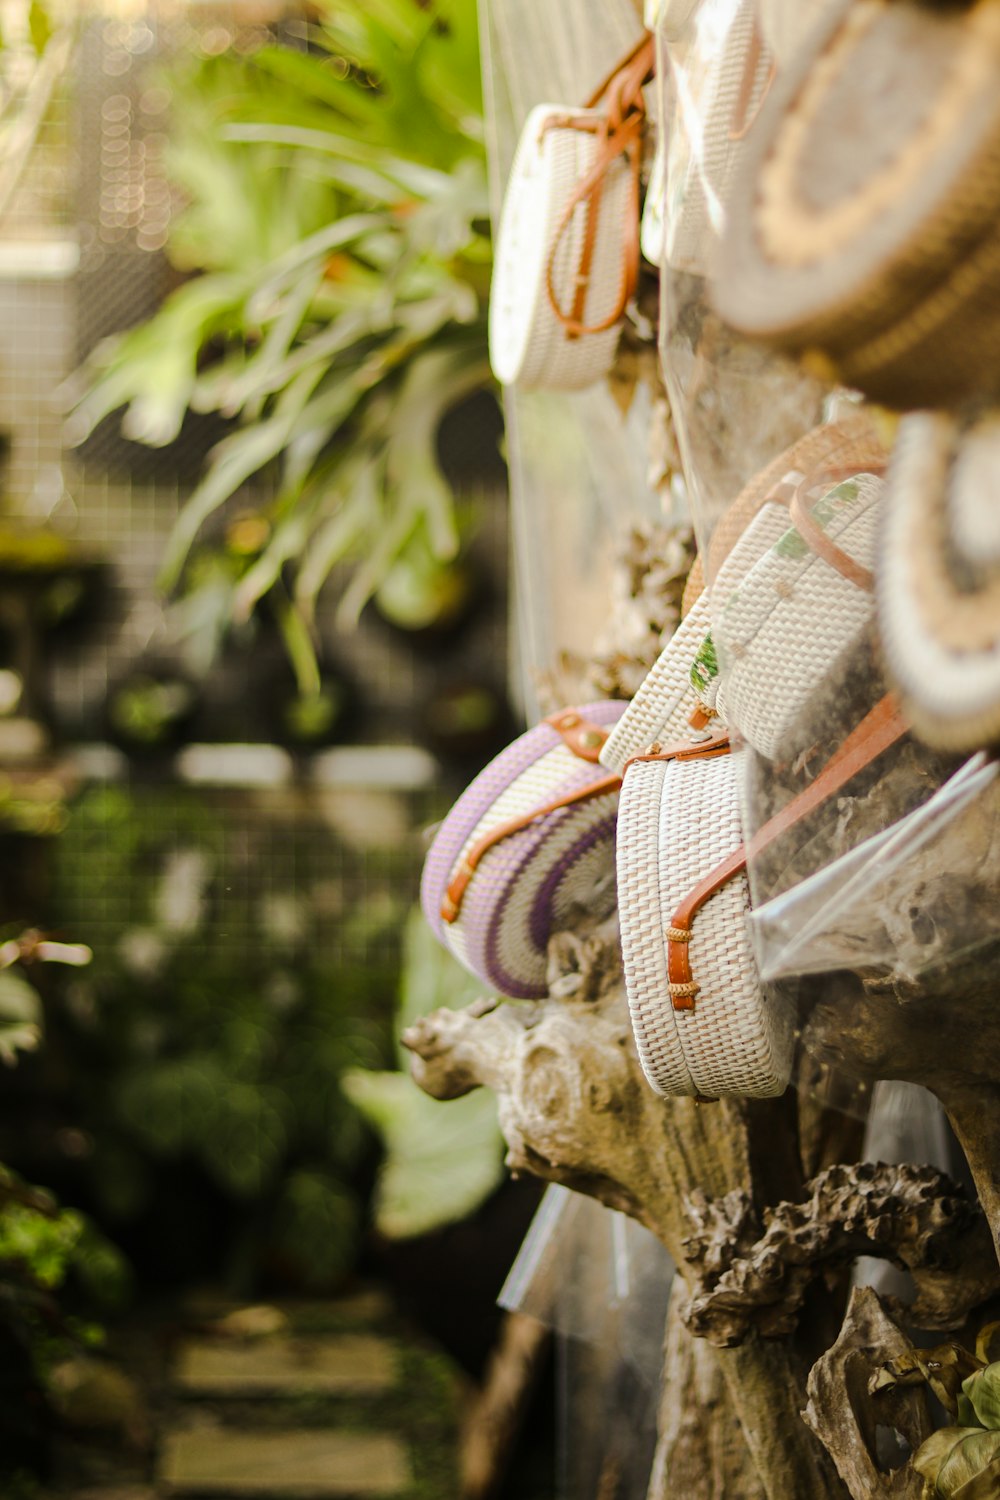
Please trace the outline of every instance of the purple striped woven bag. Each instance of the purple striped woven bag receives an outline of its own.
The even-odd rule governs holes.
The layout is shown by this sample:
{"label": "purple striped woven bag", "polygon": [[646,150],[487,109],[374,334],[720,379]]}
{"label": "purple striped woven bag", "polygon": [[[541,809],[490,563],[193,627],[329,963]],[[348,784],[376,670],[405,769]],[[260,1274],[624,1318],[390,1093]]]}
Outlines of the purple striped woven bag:
{"label": "purple striped woven bag", "polygon": [[552,716],[518,738],[483,770],[463,794],[440,826],[426,859],[421,886],[421,902],[426,917],[442,944],[491,989],[511,998],[532,999],[545,995],[548,940],[578,906],[603,917],[615,906],[615,832],[620,781],[596,761],[609,731],[627,706],[623,702],[604,701]]}

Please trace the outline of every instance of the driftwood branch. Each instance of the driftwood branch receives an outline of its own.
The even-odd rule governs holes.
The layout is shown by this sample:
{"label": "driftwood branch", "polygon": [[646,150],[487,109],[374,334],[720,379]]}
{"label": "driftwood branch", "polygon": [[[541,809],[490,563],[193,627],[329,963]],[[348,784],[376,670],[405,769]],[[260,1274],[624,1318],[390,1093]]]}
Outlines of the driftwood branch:
{"label": "driftwood branch", "polygon": [[[691,1227],[685,1205],[698,1186],[718,1198],[750,1183],[761,1204],[795,1193],[800,1185],[794,1095],[777,1101],[727,1101],[712,1105],[656,1096],[643,1078],[634,1046],[623,989],[616,928],[612,925],[588,933],[558,936],[550,948],[549,999],[529,1004],[481,1004],[461,1012],[440,1011],[419,1021],[404,1034],[418,1084],[437,1098],[454,1098],[481,1084],[495,1092],[511,1168],[564,1184],[632,1215],[658,1235],[679,1265]],[[743,1445],[729,1445],[717,1493],[752,1496],[757,1485],[767,1499],[843,1500],[843,1491],[829,1462],[801,1421],[807,1364],[789,1347],[750,1339],[739,1349],[710,1352],[727,1390],[726,1409],[736,1413],[743,1431]],[[668,1485],[649,1500],[666,1500],[672,1489]]]}
{"label": "driftwood branch", "polygon": [[864,1163],[832,1167],[813,1180],[803,1203],[784,1202],[764,1214],[764,1233],[747,1193],[736,1191],[717,1201],[695,1192],[688,1207],[694,1230],[684,1245],[696,1281],[686,1319],[690,1330],[723,1348],[738,1344],[755,1328],[764,1337],[782,1337],[794,1331],[809,1288],[818,1277],[847,1266],[859,1255],[881,1257],[912,1273],[918,1296],[908,1315],[917,1326],[945,1330],[962,1324],[971,1310],[1000,1289],[1000,1274],[986,1219],[955,1184],[931,1167]]}
{"label": "driftwood branch", "polygon": [[840,1335],[834,1346],[815,1364],[808,1381],[809,1402],[802,1416],[827,1449],[854,1500],[920,1500],[924,1484],[906,1460],[933,1431],[924,1386],[901,1386],[872,1398],[867,1387],[877,1366],[910,1351],[912,1345],[884,1310],[876,1294],[869,1287],[854,1290]]}

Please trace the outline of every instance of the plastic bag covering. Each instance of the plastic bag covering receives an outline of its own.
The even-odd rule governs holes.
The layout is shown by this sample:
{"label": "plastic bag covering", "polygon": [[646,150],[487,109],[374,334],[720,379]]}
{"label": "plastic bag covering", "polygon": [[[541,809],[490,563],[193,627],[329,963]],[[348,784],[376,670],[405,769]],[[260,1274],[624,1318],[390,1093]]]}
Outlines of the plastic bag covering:
{"label": "plastic bag covering", "polygon": [[[587,656],[608,610],[615,543],[632,523],[660,515],[660,501],[646,480],[653,391],[640,380],[625,414],[606,381],[579,392],[505,392],[506,447],[510,473],[514,557],[515,645],[514,693],[531,721],[540,711],[533,674],[553,668],[562,651]],[[481,0],[493,213],[496,222],[516,142],[526,116],[539,102],[576,103],[585,99],[640,34],[641,18],[631,0]]]}
{"label": "plastic bag covering", "polygon": [[552,1327],[558,1339],[558,1397],[560,1413],[560,1493],[568,1500],[594,1500],[611,1493],[619,1500],[644,1500],[654,1453],[667,1304],[674,1271],[666,1250],[654,1236],[632,1220],[564,1187],[549,1187],[500,1296],[501,1305],[527,1314]]}
{"label": "plastic bag covering", "polygon": [[[950,1127],[943,1106],[927,1089],[912,1083],[890,1080],[876,1084],[866,1128],[862,1155],[865,1161],[914,1164],[932,1166],[961,1182],[969,1175],[961,1149]],[[872,1286],[881,1296],[895,1296],[908,1303],[913,1300],[915,1289],[909,1273],[875,1257],[860,1257],[855,1263],[852,1279],[854,1285]]]}
{"label": "plastic bag covering", "polygon": [[898,978],[913,979],[995,938],[995,888],[982,882],[982,872],[1000,859],[1000,764],[980,753],[967,762],[922,805],[757,909],[751,915],[750,924],[761,972],[767,979],[853,967],[889,967]]}
{"label": "plastic bag covering", "polygon": [[772,63],[755,22],[753,0],[661,0],[656,32],[662,132],[669,143],[662,191],[660,351],[699,547],[705,554],[716,522],[752,475],[820,419],[825,391],[786,361],[743,341],[724,326],[708,304],[707,284],[725,220],[725,195],[739,171],[743,143],[768,88]]}

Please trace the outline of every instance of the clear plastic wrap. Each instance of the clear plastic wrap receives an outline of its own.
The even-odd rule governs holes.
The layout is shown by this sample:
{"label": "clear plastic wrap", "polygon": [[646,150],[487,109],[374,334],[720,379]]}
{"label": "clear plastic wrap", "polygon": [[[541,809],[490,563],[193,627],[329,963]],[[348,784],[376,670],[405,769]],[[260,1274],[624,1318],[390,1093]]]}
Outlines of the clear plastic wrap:
{"label": "clear plastic wrap", "polygon": [[525,1313],[553,1328],[558,1340],[559,1463],[560,1493],[567,1500],[596,1500],[610,1492],[619,1500],[644,1500],[653,1456],[667,1304],[674,1272],[669,1256],[658,1240],[636,1222],[564,1187],[549,1187],[499,1298],[502,1306]]}
{"label": "clear plastic wrap", "polygon": [[[530,720],[539,714],[538,674],[550,671],[562,655],[587,657],[610,605],[615,548],[632,523],[661,515],[660,498],[647,477],[655,392],[641,372],[613,388],[607,381],[576,392],[530,392],[507,388],[504,399],[513,524],[516,662],[514,689]],[[482,0],[481,31],[484,43],[493,208],[495,222],[520,129],[531,108],[542,102],[580,104],[641,34],[641,19],[633,0],[608,0],[596,8],[589,0]]]}
{"label": "clear plastic wrap", "polygon": [[708,302],[706,277],[710,275],[725,220],[725,192],[739,170],[743,142],[769,85],[771,62],[755,22],[753,0],[701,0],[697,6],[669,4],[661,7],[657,40],[663,134],[670,144],[666,159],[662,221],[660,346],[664,371],[700,548],[705,553],[716,522],[753,474],[820,419],[825,391],[787,362],[740,339],[723,325]]}

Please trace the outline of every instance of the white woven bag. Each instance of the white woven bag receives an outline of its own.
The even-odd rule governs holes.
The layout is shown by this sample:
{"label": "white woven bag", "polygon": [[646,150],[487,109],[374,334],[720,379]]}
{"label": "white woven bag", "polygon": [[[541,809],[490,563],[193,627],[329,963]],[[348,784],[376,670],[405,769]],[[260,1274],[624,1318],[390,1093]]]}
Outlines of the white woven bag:
{"label": "white woven bag", "polygon": [[664,1095],[687,1094],[714,1098],[731,1094],[764,1097],[782,1093],[788,1082],[793,1048],[793,1029],[785,1006],[770,1004],[760,985],[746,921],[751,899],[746,874],[739,872],[712,897],[692,927],[689,946],[692,972],[697,976],[697,993],[690,1008],[678,1009],[672,1003],[665,932],[682,900],[742,842],[738,787],[739,755],[724,755],[703,759],[634,762],[627,771],[620,800],[617,853],[620,925],[627,992],[632,1024],[643,1069],[653,1088]]}
{"label": "white woven bag", "polygon": [[766,1097],[781,1093],[789,1081],[796,1031],[791,1007],[760,983],[747,922],[750,900],[746,863],[820,806],[903,735],[907,725],[888,695],[856,727],[809,785],[743,844],[738,783],[743,752],[732,753],[725,731],[701,742],[665,746],[634,758],[626,765],[620,799],[616,856],[620,929],[628,1003],[641,1064],[652,1087],[663,1094]]}
{"label": "white woven bag", "polygon": [[[613,363],[622,317],[638,276],[641,133],[646,118],[642,86],[652,64],[652,39],[647,35],[584,108],[540,103],[528,116],[513,161],[497,234],[489,313],[489,347],[492,370],[501,383],[527,389],[582,389],[602,379]],[[607,95],[607,104],[596,108],[596,99]]]}
{"label": "white woven bag", "polygon": [[772,78],[772,63],[762,42],[754,0],[738,0],[735,13],[716,50],[707,58],[701,78],[697,60],[688,69],[688,87],[678,93],[678,115],[668,151],[665,256],[671,268],[706,275],[711,254],[724,226],[726,205],[739,168],[745,137],[763,102]]}
{"label": "white woven bag", "polygon": [[650,670],[601,750],[600,763],[620,776],[627,761],[656,741],[672,741],[689,736],[698,723],[698,717],[692,724],[692,714],[698,715],[699,703],[691,678],[692,662],[711,625],[707,594],[703,593],[695,602]]}
{"label": "white woven bag", "polygon": [[[873,574],[882,480],[877,474],[863,473],[843,478],[831,488],[826,481],[818,484],[819,498],[809,504],[804,497],[810,482],[800,485],[790,514],[774,504],[765,505],[727,560],[716,584],[713,640],[721,670],[713,702],[713,662],[699,657],[706,701],[761,754],[770,760],[785,754],[811,696],[840,660],[856,649],[874,613]],[[756,559],[739,579],[739,567],[756,552]]]}
{"label": "white woven bag", "polygon": [[880,633],[890,675],[900,690],[917,732],[931,745],[945,751],[968,751],[1000,740],[1000,509],[995,502],[1000,480],[1000,418],[992,412],[966,423],[945,414],[920,412],[902,419],[891,461],[878,563],[878,608]]}

